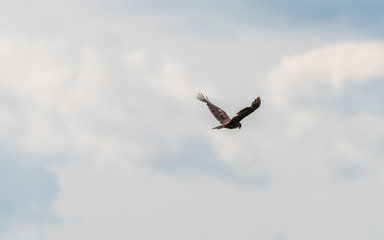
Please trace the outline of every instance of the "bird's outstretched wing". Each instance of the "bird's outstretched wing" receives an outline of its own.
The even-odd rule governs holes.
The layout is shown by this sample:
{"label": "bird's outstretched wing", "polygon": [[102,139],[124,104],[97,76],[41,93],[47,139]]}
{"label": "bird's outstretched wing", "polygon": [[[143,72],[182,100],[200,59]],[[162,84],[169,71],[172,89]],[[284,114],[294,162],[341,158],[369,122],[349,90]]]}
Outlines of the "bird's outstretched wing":
{"label": "bird's outstretched wing", "polygon": [[252,103],[250,107],[242,108],[244,109],[240,110],[234,118],[232,118],[233,121],[237,121],[239,122],[244,118],[256,110],[261,105],[261,101],[260,97],[257,97]]}
{"label": "bird's outstretched wing", "polygon": [[222,124],[226,124],[231,120],[224,110],[223,110],[212,103],[211,103],[209,99],[201,93],[200,92],[197,96],[197,99],[207,104],[209,109],[215,118]]}

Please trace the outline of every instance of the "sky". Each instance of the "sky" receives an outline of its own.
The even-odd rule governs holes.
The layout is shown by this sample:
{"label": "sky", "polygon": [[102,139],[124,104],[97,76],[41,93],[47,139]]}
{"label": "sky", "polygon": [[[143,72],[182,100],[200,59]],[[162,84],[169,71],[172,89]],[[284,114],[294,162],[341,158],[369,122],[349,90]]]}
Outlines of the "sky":
{"label": "sky", "polygon": [[[384,21],[384,2],[374,0],[294,1],[225,1],[123,0],[5,1],[0,4],[0,240],[122,239],[153,240],[193,239],[337,240],[384,239],[384,204],[384,108],[384,36],[382,28]],[[258,110],[243,120],[241,130],[211,130],[218,124],[205,105],[195,98],[200,91],[231,116],[260,96],[262,103]]]}

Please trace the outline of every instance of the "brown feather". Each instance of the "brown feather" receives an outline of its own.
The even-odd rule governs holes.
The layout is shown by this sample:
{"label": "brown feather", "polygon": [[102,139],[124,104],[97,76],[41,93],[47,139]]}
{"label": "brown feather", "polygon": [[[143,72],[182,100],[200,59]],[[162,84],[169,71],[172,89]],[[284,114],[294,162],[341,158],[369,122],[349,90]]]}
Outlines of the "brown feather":
{"label": "brown feather", "polygon": [[197,99],[201,101],[206,103],[209,109],[212,114],[220,123],[225,125],[226,124],[231,120],[227,114],[226,115],[225,111],[215,105],[209,101],[208,97],[204,96],[201,92],[197,95]]}
{"label": "brown feather", "polygon": [[211,103],[209,99],[201,93],[197,94],[197,99],[207,104],[207,105],[209,109],[213,115],[222,125],[218,126],[212,129],[230,128],[229,129],[239,128],[240,130],[241,126],[241,125],[240,121],[260,107],[261,103],[261,101],[260,97],[256,98],[251,104],[251,106],[244,108],[238,112],[236,116],[231,119],[223,110],[212,103]]}
{"label": "brown feather", "polygon": [[250,107],[247,107],[243,109],[238,112],[236,118],[237,116],[238,121],[240,121],[247,116],[256,110],[261,105],[261,101],[260,97],[257,97],[252,103]]}

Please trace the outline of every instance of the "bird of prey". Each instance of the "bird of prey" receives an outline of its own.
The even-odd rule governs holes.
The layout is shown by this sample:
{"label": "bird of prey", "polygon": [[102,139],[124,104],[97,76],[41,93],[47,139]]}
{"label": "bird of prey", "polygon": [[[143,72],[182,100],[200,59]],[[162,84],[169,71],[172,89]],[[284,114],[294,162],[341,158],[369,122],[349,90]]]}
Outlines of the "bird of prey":
{"label": "bird of prey", "polygon": [[212,103],[210,101],[206,95],[205,97],[202,93],[198,93],[200,94],[197,94],[197,99],[207,104],[207,105],[213,116],[222,124],[218,126],[213,128],[214,129],[229,128],[227,129],[241,128],[241,124],[240,121],[247,116],[256,110],[260,106],[261,102],[261,101],[260,97],[256,98],[252,103],[250,107],[243,108],[243,109],[238,112],[236,116],[231,119],[225,112],[225,111],[218,107]]}

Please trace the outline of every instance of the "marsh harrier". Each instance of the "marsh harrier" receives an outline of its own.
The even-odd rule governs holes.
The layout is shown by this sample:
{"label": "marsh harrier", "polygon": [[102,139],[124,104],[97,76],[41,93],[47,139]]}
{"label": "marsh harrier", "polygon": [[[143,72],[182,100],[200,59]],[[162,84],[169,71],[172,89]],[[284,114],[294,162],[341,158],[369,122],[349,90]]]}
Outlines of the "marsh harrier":
{"label": "marsh harrier", "polygon": [[213,116],[222,124],[218,126],[213,128],[214,129],[229,128],[227,129],[241,128],[241,124],[240,121],[247,116],[256,110],[260,106],[261,102],[261,101],[260,97],[257,98],[252,102],[250,107],[243,108],[243,109],[238,112],[236,116],[231,119],[225,112],[225,111],[218,107],[212,103],[210,101],[207,96],[205,96],[201,93],[197,94],[197,99],[207,104],[207,105]]}

